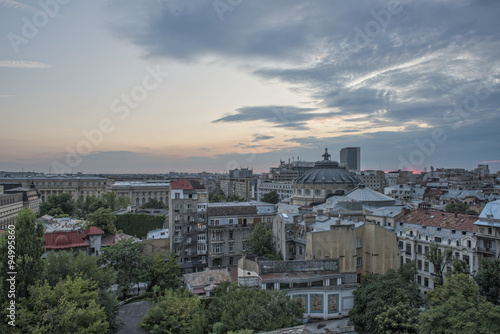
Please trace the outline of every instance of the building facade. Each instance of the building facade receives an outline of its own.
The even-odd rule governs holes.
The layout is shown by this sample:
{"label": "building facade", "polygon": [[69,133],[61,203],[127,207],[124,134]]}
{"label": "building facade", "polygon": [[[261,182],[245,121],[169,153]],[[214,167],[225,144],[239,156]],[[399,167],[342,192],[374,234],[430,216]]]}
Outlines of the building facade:
{"label": "building facade", "polygon": [[478,258],[479,262],[482,258],[489,257],[493,257],[500,258],[500,199],[492,202],[487,203],[483,210],[481,212],[478,219],[474,224],[479,228],[476,234],[478,245],[477,243]]}
{"label": "building facade", "polygon": [[169,219],[169,226],[171,238],[171,252],[177,252],[182,273],[188,273],[202,271],[207,267],[207,217],[208,191],[198,180],[178,180],[170,182],[170,187],[169,206],[170,210]]}
{"label": "building facade", "polygon": [[281,201],[282,201],[293,196],[292,182],[279,181],[275,181],[268,179],[257,179],[257,201],[261,200],[262,196],[275,190]]}
{"label": "building facade", "polygon": [[253,230],[256,224],[271,224],[276,211],[273,204],[257,202],[233,202],[229,203],[208,203],[207,216],[208,223],[207,228],[208,256],[208,267],[213,268],[236,265],[243,253],[244,247],[243,241]]}
{"label": "building facade", "polygon": [[131,182],[123,181],[115,182],[106,186],[106,192],[115,192],[117,196],[129,198],[131,202],[132,206],[138,207],[152,199],[162,202],[166,206],[168,206],[168,202],[170,187],[170,183],[163,180],[153,180],[151,181],[137,181]]}
{"label": "building facade", "polygon": [[345,164],[347,165],[347,169],[352,170],[359,170],[361,169],[360,164],[361,160],[360,159],[360,147],[345,147],[347,148],[342,148],[340,151],[340,162],[341,164]]}

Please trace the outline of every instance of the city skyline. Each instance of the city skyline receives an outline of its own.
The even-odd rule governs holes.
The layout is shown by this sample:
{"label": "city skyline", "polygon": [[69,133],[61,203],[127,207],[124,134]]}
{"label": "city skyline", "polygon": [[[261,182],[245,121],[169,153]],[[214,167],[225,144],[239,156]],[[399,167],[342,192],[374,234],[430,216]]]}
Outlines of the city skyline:
{"label": "city skyline", "polygon": [[361,169],[424,171],[425,167],[474,169],[479,164],[488,164],[491,172],[500,170],[499,132],[500,72],[499,2],[491,1],[362,1],[346,3],[290,1],[142,1],[124,0],[92,1],[44,0],[37,2],[0,0],[0,33],[3,37],[0,50],[0,105],[2,109],[0,131],[0,170],[15,171],[111,173],[221,172],[247,166],[260,173],[292,157],[307,161],[319,161],[326,145],[333,159],[339,161],[339,151],[345,147],[361,147]]}

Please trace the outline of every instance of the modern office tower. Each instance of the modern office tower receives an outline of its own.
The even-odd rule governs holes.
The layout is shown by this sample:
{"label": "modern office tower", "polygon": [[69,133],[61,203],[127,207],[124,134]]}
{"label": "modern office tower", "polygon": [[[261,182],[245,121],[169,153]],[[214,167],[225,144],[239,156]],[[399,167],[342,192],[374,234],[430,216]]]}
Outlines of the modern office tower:
{"label": "modern office tower", "polygon": [[340,152],[340,163],[343,164],[347,164],[349,170],[360,170],[360,147],[345,147],[347,148],[342,148]]}

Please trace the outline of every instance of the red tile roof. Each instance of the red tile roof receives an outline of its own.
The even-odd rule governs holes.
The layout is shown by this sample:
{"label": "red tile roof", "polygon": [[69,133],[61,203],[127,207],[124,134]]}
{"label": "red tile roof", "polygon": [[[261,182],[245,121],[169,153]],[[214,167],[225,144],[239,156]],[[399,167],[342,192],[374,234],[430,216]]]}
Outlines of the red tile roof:
{"label": "red tile roof", "polygon": [[173,189],[177,189],[192,190],[194,189],[190,181],[188,180],[179,180],[175,181],[172,181],[170,184],[170,188]]}
{"label": "red tile roof", "polygon": [[438,227],[458,230],[462,231],[477,232],[479,228],[474,224],[478,219],[477,215],[458,214],[422,209],[418,209],[410,212],[401,218],[399,222],[421,225]]}
{"label": "red tile roof", "polygon": [[49,233],[45,233],[44,237],[45,241],[45,249],[64,249],[75,248],[90,247],[90,242],[89,235],[94,235],[105,234],[102,230],[92,225],[89,229],[83,230],[61,231]]}

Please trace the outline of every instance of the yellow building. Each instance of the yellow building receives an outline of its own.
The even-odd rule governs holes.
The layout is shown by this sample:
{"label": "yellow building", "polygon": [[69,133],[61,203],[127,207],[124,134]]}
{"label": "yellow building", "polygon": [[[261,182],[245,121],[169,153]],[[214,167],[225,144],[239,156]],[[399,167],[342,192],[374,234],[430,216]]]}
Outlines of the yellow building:
{"label": "yellow building", "polygon": [[330,230],[326,231],[311,232],[307,234],[306,255],[306,260],[333,259],[338,259],[339,267],[339,272],[356,272],[360,283],[361,277],[369,273],[374,274],[385,274],[388,269],[398,269],[400,266],[400,254],[395,233],[380,226],[369,223],[359,224],[346,224],[332,225]]}

